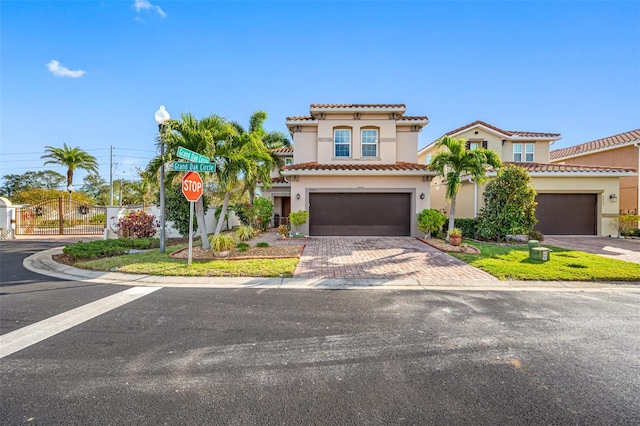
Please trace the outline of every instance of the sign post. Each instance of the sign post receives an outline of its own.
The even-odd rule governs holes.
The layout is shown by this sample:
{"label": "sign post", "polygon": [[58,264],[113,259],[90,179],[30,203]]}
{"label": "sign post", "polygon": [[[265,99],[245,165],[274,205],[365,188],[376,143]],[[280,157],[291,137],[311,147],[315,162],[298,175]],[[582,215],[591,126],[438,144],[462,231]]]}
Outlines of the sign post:
{"label": "sign post", "polygon": [[190,203],[189,230],[189,237],[188,258],[187,265],[191,265],[192,261],[193,245],[193,220],[194,206],[195,202],[199,200],[203,193],[203,182],[199,174],[193,171],[189,171],[182,179],[182,191],[185,197]]}

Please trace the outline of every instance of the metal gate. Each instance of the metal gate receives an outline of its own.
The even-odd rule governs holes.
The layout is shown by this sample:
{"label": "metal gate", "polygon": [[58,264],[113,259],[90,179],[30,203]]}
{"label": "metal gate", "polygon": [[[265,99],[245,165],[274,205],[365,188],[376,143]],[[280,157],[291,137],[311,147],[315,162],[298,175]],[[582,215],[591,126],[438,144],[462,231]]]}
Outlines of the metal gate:
{"label": "metal gate", "polygon": [[51,199],[30,206],[18,208],[16,212],[16,235],[96,235],[103,234],[106,223],[106,207],[90,206],[62,196],[57,199]]}

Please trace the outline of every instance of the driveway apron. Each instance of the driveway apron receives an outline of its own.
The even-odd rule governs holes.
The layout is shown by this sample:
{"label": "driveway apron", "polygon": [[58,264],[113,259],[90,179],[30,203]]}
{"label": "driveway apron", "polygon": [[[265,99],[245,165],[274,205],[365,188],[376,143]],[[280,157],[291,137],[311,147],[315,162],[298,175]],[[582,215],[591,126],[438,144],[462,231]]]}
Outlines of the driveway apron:
{"label": "driveway apron", "polygon": [[438,250],[414,238],[408,237],[312,237],[306,241],[306,246],[294,275],[295,278],[373,279],[390,280],[415,279],[448,280],[496,280],[496,278]]}

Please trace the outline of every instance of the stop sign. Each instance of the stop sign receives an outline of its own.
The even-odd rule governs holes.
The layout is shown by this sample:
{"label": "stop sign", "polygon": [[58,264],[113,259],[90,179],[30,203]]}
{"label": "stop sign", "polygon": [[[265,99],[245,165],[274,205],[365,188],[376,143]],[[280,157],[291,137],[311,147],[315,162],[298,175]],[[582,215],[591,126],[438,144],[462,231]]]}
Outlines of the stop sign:
{"label": "stop sign", "polygon": [[182,181],[182,191],[188,201],[194,202],[199,200],[203,193],[203,181],[198,173],[193,171],[189,171],[184,177]]}

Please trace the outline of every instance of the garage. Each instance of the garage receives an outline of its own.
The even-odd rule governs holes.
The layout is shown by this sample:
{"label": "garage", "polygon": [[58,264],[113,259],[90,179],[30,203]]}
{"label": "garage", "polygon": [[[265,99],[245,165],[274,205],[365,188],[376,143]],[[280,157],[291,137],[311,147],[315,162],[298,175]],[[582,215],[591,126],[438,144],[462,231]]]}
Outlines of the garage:
{"label": "garage", "polygon": [[539,231],[547,235],[597,235],[597,194],[538,194],[536,197],[537,207],[536,214],[538,221],[534,229]]}
{"label": "garage", "polygon": [[317,236],[409,236],[411,224],[411,193],[309,193],[309,217],[310,235]]}

